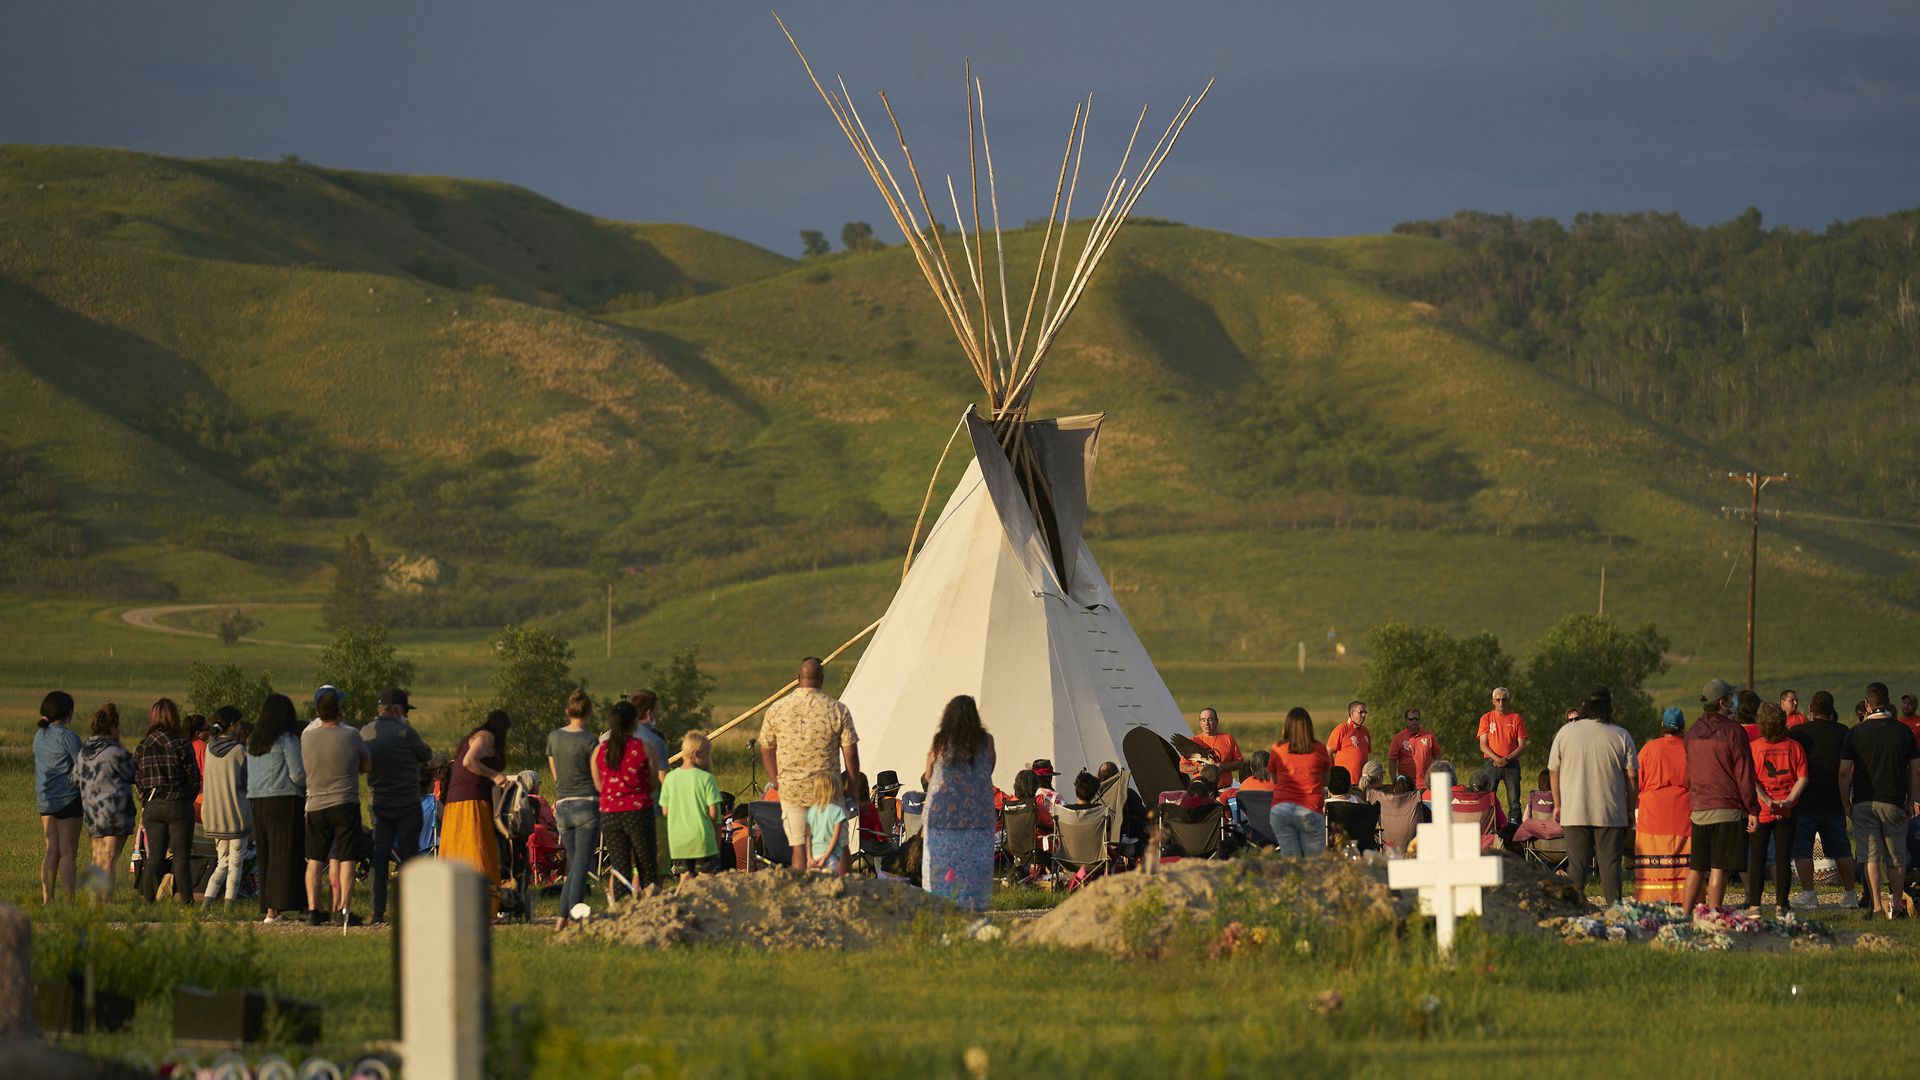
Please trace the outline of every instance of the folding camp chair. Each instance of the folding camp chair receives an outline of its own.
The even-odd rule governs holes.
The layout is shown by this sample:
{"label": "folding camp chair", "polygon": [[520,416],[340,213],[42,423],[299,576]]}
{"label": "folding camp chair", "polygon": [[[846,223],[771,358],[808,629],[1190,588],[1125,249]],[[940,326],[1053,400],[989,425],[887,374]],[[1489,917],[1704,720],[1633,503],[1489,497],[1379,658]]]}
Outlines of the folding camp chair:
{"label": "folding camp chair", "polygon": [[[1555,837],[1535,837],[1522,841],[1519,845],[1526,859],[1540,864],[1550,870],[1558,870],[1566,867],[1568,858],[1565,839],[1563,835]],[[1543,824],[1552,823],[1555,810],[1551,793],[1537,791],[1529,795],[1525,810],[1525,821]]]}
{"label": "folding camp chair", "polygon": [[1177,807],[1162,807],[1161,816],[1166,838],[1166,849],[1163,854],[1184,855],[1189,858],[1206,859],[1221,855],[1223,850],[1225,807],[1216,802],[1206,807],[1184,810]]}
{"label": "folding camp chair", "polygon": [[792,863],[792,850],[787,838],[782,817],[782,802],[762,800],[749,804],[753,832],[757,839],[754,853],[766,865],[776,867],[790,867]]}
{"label": "folding camp chair", "polygon": [[[1340,850],[1349,839],[1362,851],[1377,849],[1380,845],[1380,826],[1381,808],[1378,804],[1328,801],[1324,808],[1327,820],[1327,842],[1330,850]],[[1338,846],[1336,846],[1336,830],[1338,834]]]}
{"label": "folding camp chair", "polygon": [[1369,799],[1380,807],[1380,831],[1382,844],[1404,854],[1415,835],[1417,826],[1426,808],[1418,793],[1411,791],[1403,793],[1382,791],[1369,793]]}
{"label": "folding camp chair", "polygon": [[1272,801],[1272,792],[1268,790],[1252,790],[1242,789],[1237,794],[1236,801],[1244,821],[1244,827],[1251,842],[1257,847],[1270,848],[1276,846],[1277,842],[1272,830],[1270,813]]}
{"label": "folding camp chair", "polygon": [[1054,828],[1055,846],[1051,858],[1055,865],[1077,871],[1068,889],[1074,890],[1107,871],[1110,861],[1107,828],[1111,813],[1104,805],[1079,810],[1063,806],[1054,810]]}
{"label": "folding camp chair", "polygon": [[1007,880],[1012,881],[1016,872],[1023,872],[1022,877],[1031,877],[1031,871],[1044,859],[1038,847],[1037,830],[1037,809],[1032,802],[1007,802],[1001,811],[1002,850],[1005,856]]}

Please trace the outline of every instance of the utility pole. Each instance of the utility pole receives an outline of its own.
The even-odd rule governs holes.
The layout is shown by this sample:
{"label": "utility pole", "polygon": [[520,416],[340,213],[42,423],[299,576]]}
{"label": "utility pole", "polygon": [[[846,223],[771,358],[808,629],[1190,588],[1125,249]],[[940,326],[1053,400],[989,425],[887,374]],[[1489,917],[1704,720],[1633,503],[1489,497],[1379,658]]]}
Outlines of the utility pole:
{"label": "utility pole", "polygon": [[1746,653],[1746,688],[1754,688],[1755,618],[1757,587],[1757,572],[1759,501],[1760,493],[1767,484],[1776,481],[1785,482],[1790,479],[1788,474],[1765,474],[1751,471],[1746,473],[1728,473],[1729,479],[1749,485],[1751,497],[1749,516],[1750,520],[1749,571],[1747,606]]}
{"label": "utility pole", "polygon": [[606,633],[605,654],[607,659],[611,660],[611,641],[613,630],[613,586],[610,581],[607,587],[606,610]]}
{"label": "utility pole", "polygon": [[1600,569],[1598,609],[1597,615],[1604,618],[1605,612],[1606,578],[1606,565],[1604,562]]}

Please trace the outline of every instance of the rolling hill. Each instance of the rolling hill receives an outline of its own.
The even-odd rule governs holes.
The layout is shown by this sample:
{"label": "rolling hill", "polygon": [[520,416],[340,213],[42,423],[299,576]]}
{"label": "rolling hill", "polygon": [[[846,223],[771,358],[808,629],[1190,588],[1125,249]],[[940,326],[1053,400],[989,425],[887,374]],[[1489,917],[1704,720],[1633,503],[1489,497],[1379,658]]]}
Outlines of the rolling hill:
{"label": "rolling hill", "polygon": [[[0,395],[14,420],[0,435],[0,535],[14,617],[49,610],[26,599],[222,601],[319,598],[339,538],[364,529],[386,555],[435,556],[443,576],[423,594],[395,596],[396,617],[436,640],[477,640],[505,619],[536,618],[577,637],[595,631],[610,580],[619,618],[610,660],[582,660],[587,675],[616,685],[634,661],[697,640],[722,674],[724,696],[748,697],[800,653],[829,649],[882,610],[940,445],[977,389],[903,249],[794,261],[697,228],[600,221],[506,184],[344,172],[298,162],[186,161],[107,150],[0,146]],[[1272,242],[1165,224],[1126,231],[1050,362],[1035,405],[1046,413],[1108,413],[1088,532],[1129,613],[1177,692],[1266,707],[1302,690],[1342,697],[1355,661],[1333,649],[1389,617],[1497,632],[1516,652],[1566,611],[1591,607],[1606,565],[1608,613],[1657,624],[1675,640],[1674,686],[1726,671],[1740,649],[1739,570],[1745,527],[1719,513],[1743,460],[1504,352],[1430,306],[1384,287],[1382,268],[1441,276],[1465,254],[1428,235]],[[1912,533],[1798,517],[1765,527],[1762,638],[1772,672],[1813,677],[1915,667],[1900,645],[1920,622],[1888,589],[1910,567]],[[1791,506],[1814,513],[1841,509],[1816,491],[1789,486]],[[1010,235],[1009,266],[1031,266],[1039,237]],[[1298,643],[1309,644],[1312,673],[1294,672]]]}

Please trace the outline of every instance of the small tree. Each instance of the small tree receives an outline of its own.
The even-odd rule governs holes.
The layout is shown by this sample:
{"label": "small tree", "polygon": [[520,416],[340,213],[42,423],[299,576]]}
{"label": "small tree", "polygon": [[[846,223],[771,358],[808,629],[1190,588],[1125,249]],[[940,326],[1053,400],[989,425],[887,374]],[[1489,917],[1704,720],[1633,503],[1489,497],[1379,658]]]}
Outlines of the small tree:
{"label": "small tree", "polygon": [[574,651],[570,645],[547,630],[524,626],[508,626],[493,640],[493,648],[500,665],[493,678],[492,695],[485,709],[504,708],[514,722],[508,738],[509,768],[536,768],[544,758],[547,733],[560,723],[570,691],[584,684],[570,672]]}
{"label": "small tree", "polygon": [[339,629],[323,651],[316,679],[317,683],[334,685],[344,693],[343,718],[350,724],[366,723],[377,714],[379,693],[390,688],[406,688],[414,678],[415,666],[412,661],[399,657],[383,626]]}
{"label": "small tree", "polygon": [[830,250],[830,244],[823,232],[816,230],[801,230],[800,234],[803,244],[803,256],[811,258],[828,254]]}
{"label": "small tree", "polygon": [[231,646],[236,644],[262,625],[260,621],[246,614],[242,609],[234,608],[221,614],[216,629],[216,633],[222,643]]}
{"label": "small tree", "polygon": [[218,665],[202,661],[192,661],[188,667],[187,711],[209,716],[220,706],[235,705],[246,719],[257,719],[266,698],[274,692],[270,672],[264,671],[255,676],[232,664]]}
{"label": "small tree", "polygon": [[1615,720],[1641,740],[1653,736],[1656,716],[1651,697],[1641,688],[1648,677],[1669,669],[1664,654],[1670,642],[1650,623],[1631,631],[1607,616],[1578,612],[1562,618],[1532,647],[1516,705],[1529,716],[1532,740],[1544,747],[1559,727],[1565,710],[1579,705],[1592,687],[1604,684],[1611,692]]}
{"label": "small tree", "polygon": [[678,752],[678,741],[685,732],[697,728],[710,728],[712,723],[712,706],[710,695],[717,681],[702,671],[698,665],[699,647],[697,643],[678,648],[664,668],[652,662],[646,663],[641,670],[644,685],[655,692],[659,699],[655,726],[667,741],[670,752]]}
{"label": "small tree", "polygon": [[843,249],[849,252],[873,251],[882,249],[885,245],[875,237],[873,227],[868,223],[861,221],[851,221],[842,226],[841,239]]}
{"label": "small tree", "polygon": [[[1366,701],[1375,720],[1381,741],[1399,728],[1406,708],[1420,708],[1425,726],[1438,733],[1442,750],[1451,757],[1460,776],[1480,760],[1477,748],[1477,719],[1486,709],[1491,688],[1512,683],[1516,666],[1493,635],[1485,632],[1457,639],[1438,627],[1391,622],[1373,627],[1364,638],[1368,655],[1356,697]],[[1317,734],[1324,738],[1339,717],[1317,726]]]}
{"label": "small tree", "polygon": [[333,590],[323,606],[323,623],[328,630],[369,627],[380,623],[380,594],[384,568],[372,551],[365,533],[357,533],[344,540],[335,561]]}

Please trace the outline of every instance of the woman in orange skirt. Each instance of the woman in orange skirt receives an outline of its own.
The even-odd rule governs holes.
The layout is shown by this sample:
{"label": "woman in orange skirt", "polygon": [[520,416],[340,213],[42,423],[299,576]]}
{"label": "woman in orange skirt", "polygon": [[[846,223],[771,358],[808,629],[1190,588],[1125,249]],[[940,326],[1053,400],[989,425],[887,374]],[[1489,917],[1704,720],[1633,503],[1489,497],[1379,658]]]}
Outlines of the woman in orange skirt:
{"label": "woman in orange skirt", "polygon": [[1643,901],[1682,902],[1690,847],[1690,803],[1687,785],[1687,757],[1683,738],[1684,712],[1672,706],[1662,714],[1662,736],[1648,742],[1639,754],[1639,811],[1636,825],[1633,862],[1636,899]]}
{"label": "woman in orange skirt", "polygon": [[493,820],[492,787],[504,780],[504,744],[512,722],[506,711],[495,709],[484,722],[457,745],[452,756],[444,804],[439,851],[440,859],[463,862],[478,871],[488,883],[490,916],[498,916],[500,873],[499,845]]}

